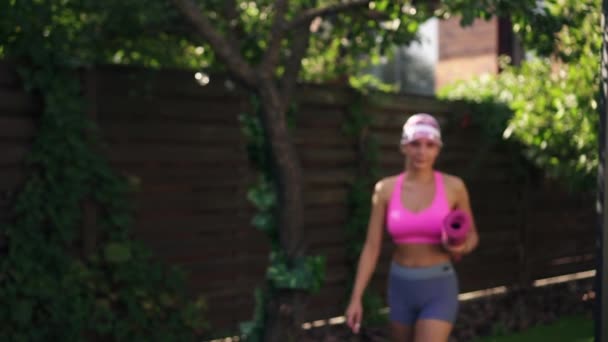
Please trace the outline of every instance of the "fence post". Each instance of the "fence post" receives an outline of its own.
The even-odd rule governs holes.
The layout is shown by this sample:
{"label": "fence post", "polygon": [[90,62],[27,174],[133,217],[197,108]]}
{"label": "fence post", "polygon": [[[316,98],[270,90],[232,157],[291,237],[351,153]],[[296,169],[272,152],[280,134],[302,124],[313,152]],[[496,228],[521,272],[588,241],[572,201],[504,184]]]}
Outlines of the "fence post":
{"label": "fence post", "polygon": [[597,226],[596,243],[596,262],[597,272],[595,280],[595,290],[597,293],[595,305],[595,342],[604,342],[608,341],[608,328],[605,323],[608,315],[608,299],[606,295],[608,291],[608,278],[607,265],[608,251],[607,247],[608,243],[608,235],[606,231],[608,228],[608,212],[605,207],[608,202],[608,193],[607,184],[608,175],[606,166],[606,147],[608,144],[608,123],[607,119],[608,103],[608,32],[606,18],[608,14],[608,0],[602,0],[602,38],[600,88],[600,102],[598,107],[599,121],[598,149],[600,161],[598,170],[597,213],[598,222]]}

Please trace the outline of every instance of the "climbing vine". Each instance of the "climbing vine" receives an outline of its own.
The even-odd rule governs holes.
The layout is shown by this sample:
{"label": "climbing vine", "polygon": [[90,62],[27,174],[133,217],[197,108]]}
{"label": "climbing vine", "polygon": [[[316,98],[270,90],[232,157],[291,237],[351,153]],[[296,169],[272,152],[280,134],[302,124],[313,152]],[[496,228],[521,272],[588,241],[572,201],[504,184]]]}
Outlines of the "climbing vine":
{"label": "climbing vine", "polygon": [[[374,185],[379,177],[379,148],[376,140],[371,131],[373,117],[364,112],[362,102],[365,95],[355,90],[355,97],[350,106],[348,120],[343,127],[345,133],[355,142],[359,161],[356,176],[352,183],[348,196],[349,219],[346,224],[346,228],[349,244],[347,250],[350,269],[350,282],[349,289],[353,288],[359,258],[366,238],[368,223],[371,209],[370,202],[373,192]],[[365,322],[372,324],[382,322],[387,318],[379,312],[384,305],[382,297],[369,287],[365,292],[362,301],[365,313],[364,318]],[[349,295],[352,291],[347,291]]]}
{"label": "climbing vine", "polygon": [[[320,290],[324,280],[325,268],[325,258],[321,256],[306,256],[290,261],[280,247],[276,216],[277,204],[277,186],[274,181],[272,167],[270,163],[269,146],[259,119],[260,104],[258,98],[252,96],[253,114],[244,113],[239,117],[242,131],[248,142],[248,153],[250,162],[258,172],[258,181],[250,187],[247,195],[249,200],[256,208],[257,212],[252,219],[252,226],[265,233],[271,243],[271,251],[269,257],[269,266],[266,273],[266,283],[264,287],[255,289],[256,305],[253,320],[241,323],[241,334],[246,341],[261,341],[264,336],[264,323],[266,318],[265,305],[268,298],[273,298],[272,294],[282,289],[297,289],[314,293]],[[287,118],[293,131],[294,121],[293,116],[296,108],[292,106]]]}
{"label": "climbing vine", "polygon": [[[40,117],[36,117],[37,131],[25,162],[27,177],[13,201],[10,222],[0,227],[0,232],[8,241],[7,251],[0,261],[0,341],[71,341],[94,340],[131,341],[191,341],[207,326],[203,316],[205,305],[203,300],[190,298],[184,288],[184,275],[178,270],[151,259],[151,255],[143,245],[132,239],[129,229],[132,223],[129,197],[134,189],[128,181],[113,170],[100,150],[102,145],[93,122],[88,119],[78,70],[96,55],[95,44],[78,35],[77,28],[65,24],[72,18],[65,8],[36,2],[28,4],[11,2],[9,6],[13,17],[39,20],[19,20],[20,24],[0,26],[0,43],[2,56],[16,62],[25,88],[42,100]],[[97,244],[90,249],[83,248],[83,207],[87,203],[96,208],[95,237]]]}

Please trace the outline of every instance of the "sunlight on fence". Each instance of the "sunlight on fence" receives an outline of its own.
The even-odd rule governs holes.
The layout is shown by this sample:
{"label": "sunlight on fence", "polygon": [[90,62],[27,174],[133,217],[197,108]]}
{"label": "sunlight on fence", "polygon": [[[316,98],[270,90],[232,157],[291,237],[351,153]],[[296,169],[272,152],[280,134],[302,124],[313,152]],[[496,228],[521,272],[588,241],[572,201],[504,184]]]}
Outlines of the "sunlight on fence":
{"label": "sunlight on fence", "polygon": [[218,339],[207,341],[205,342],[235,342],[240,341],[240,338],[237,336],[232,336],[234,337],[229,337]]}
{"label": "sunlight on fence", "polygon": [[[559,276],[549,278],[539,279],[533,282],[533,287],[539,287],[566,282],[576,280],[594,277],[596,273],[595,269],[589,271],[581,272]],[[505,286],[500,286],[492,288],[464,293],[460,294],[458,298],[461,301],[465,301],[506,293],[509,289]],[[339,316],[324,320],[318,320],[302,324],[303,329],[307,330],[328,325],[336,325],[345,323],[345,316]],[[382,314],[387,314],[389,311],[388,307],[378,310]],[[590,299],[585,297],[583,300]],[[591,296],[587,294],[584,296]]]}
{"label": "sunlight on fence", "polygon": [[[596,274],[596,270],[588,270],[590,271],[581,272],[559,276],[541,279],[539,279],[533,282],[533,287],[539,287],[566,282],[594,277]],[[502,286],[459,294],[459,300],[464,301],[491,296],[493,295],[506,293],[508,290],[506,286]],[[310,322],[303,323],[301,327],[305,330],[331,325],[345,324],[345,316],[338,316],[324,320],[317,320]],[[204,342],[236,342],[241,340],[238,336],[232,336],[219,339],[211,340]],[[582,301],[592,299],[593,293],[583,295]],[[389,310],[388,307],[379,310],[379,313],[384,314],[388,314]]]}
{"label": "sunlight on fence", "polygon": [[597,271],[594,270],[590,270],[588,271],[565,275],[548,278],[536,280],[533,284],[534,287],[540,287],[558,283],[561,283],[569,281],[582,279],[594,277]]}

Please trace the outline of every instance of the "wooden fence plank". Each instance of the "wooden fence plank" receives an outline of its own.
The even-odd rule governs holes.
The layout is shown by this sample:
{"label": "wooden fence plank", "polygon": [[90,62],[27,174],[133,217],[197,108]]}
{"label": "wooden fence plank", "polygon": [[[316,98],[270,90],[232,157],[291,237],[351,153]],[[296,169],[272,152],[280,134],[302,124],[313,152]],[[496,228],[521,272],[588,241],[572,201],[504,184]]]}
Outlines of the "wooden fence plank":
{"label": "wooden fence plank", "polygon": [[324,149],[312,150],[307,150],[301,151],[300,155],[303,163],[308,164],[306,163],[318,165],[316,164],[326,163],[330,165],[334,164],[339,165],[342,163],[350,163],[356,161],[355,151],[349,149],[329,148]]}
{"label": "wooden fence plank", "polygon": [[24,170],[16,165],[8,165],[8,166],[0,168],[0,191],[4,191],[8,190],[13,189],[21,184],[25,179]]}
{"label": "wooden fence plank", "polygon": [[0,144],[0,156],[3,156],[0,160],[0,165],[4,166],[10,166],[21,165],[24,161],[27,154],[29,150],[29,146],[25,144],[13,143],[5,143]]}
{"label": "wooden fence plank", "polygon": [[139,94],[151,97],[174,98],[193,98],[211,100],[227,100],[235,97],[244,98],[248,95],[233,81],[228,83],[229,78],[219,75],[211,75],[211,81],[208,86],[201,86],[195,79],[195,71],[171,69],[157,70],[111,65],[104,65],[96,68],[97,87],[101,93],[110,95]]}
{"label": "wooden fence plank", "polygon": [[354,181],[355,175],[347,169],[343,168],[326,168],[322,170],[314,169],[306,169],[303,171],[303,175],[305,183],[309,186],[328,185],[343,185],[350,184]]}
{"label": "wooden fence plank", "polygon": [[0,61],[0,89],[13,89],[18,88],[20,83],[20,79],[15,66],[12,64]]}
{"label": "wooden fence plank", "polygon": [[169,146],[166,144],[152,144],[131,143],[127,144],[114,144],[109,152],[109,157],[112,162],[117,163],[166,162],[185,162],[206,164],[237,165],[241,165],[246,162],[247,158],[241,149],[237,146],[187,146],[177,145]]}
{"label": "wooden fence plank", "polygon": [[153,120],[158,121],[162,119],[175,122],[185,122],[207,124],[211,123],[220,124],[222,123],[227,124],[233,123],[237,132],[240,128],[237,125],[239,115],[246,110],[244,105],[234,99],[227,102],[207,103],[203,102],[199,99],[194,100],[184,99],[175,100],[167,99],[114,96],[104,96],[104,101],[100,101],[99,106],[99,116],[101,120],[120,119],[124,120],[137,121]]}
{"label": "wooden fence plank", "polygon": [[41,108],[40,100],[22,91],[4,89],[0,88],[0,112],[3,115],[23,115],[28,116],[33,114],[40,110]]}
{"label": "wooden fence plank", "polygon": [[109,142],[119,141],[155,143],[160,142],[172,143],[176,142],[197,144],[204,143],[211,143],[215,145],[222,146],[225,144],[244,144],[244,138],[241,132],[232,125],[225,125],[213,124],[209,125],[181,123],[141,122],[122,122],[114,120],[112,122],[100,124],[105,138]]}
{"label": "wooden fence plank", "polygon": [[[21,141],[25,142],[29,141],[34,137],[35,129],[34,123],[32,119],[24,116],[20,117],[4,116],[0,116],[0,139],[5,140]],[[0,107],[0,113],[2,110]]]}
{"label": "wooden fence plank", "polygon": [[353,148],[353,141],[345,137],[340,131],[328,129],[318,130],[320,129],[308,129],[295,134],[294,141],[300,148],[305,147],[309,148],[318,147],[332,147]]}

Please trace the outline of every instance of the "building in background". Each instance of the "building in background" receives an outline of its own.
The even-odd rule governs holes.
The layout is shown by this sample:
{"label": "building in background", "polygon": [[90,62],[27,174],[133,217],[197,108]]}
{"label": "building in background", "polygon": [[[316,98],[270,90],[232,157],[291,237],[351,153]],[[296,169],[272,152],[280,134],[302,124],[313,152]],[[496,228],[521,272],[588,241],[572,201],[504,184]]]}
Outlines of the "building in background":
{"label": "building in background", "polygon": [[439,88],[458,80],[464,80],[487,73],[494,74],[499,72],[499,56],[506,55],[510,57],[513,63],[517,64],[523,59],[523,50],[512,30],[510,20],[494,18],[488,21],[478,19],[471,26],[464,28],[460,27],[459,18],[440,20],[433,18],[422,25],[419,32],[420,41],[412,43],[408,46],[398,47],[393,58],[386,58],[378,65],[371,67],[368,72],[372,73],[384,82],[395,85],[398,91],[404,93],[427,95],[433,95]]}
{"label": "building in background", "polygon": [[496,18],[486,21],[478,19],[470,27],[462,28],[459,22],[460,18],[452,18],[438,22],[438,60],[435,66],[435,90],[439,89],[444,86],[458,80],[464,80],[487,73],[494,74],[499,73],[499,56],[504,55],[509,56],[513,64],[519,64],[523,57],[523,50],[516,36],[513,32],[511,23],[508,19]]}

